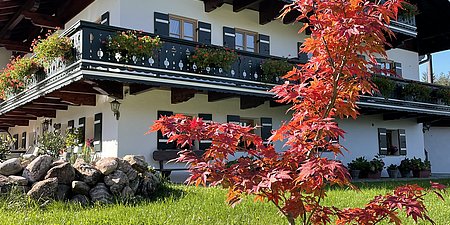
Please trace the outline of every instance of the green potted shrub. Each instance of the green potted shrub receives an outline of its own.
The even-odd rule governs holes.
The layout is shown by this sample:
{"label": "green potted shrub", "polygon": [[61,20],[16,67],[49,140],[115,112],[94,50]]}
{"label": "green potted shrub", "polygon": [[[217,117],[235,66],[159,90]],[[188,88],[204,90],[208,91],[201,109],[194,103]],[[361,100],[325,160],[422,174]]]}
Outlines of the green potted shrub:
{"label": "green potted shrub", "polygon": [[377,86],[379,93],[382,97],[387,98],[389,98],[393,96],[396,87],[396,83],[393,80],[386,77],[376,76],[375,75],[372,79],[372,82]]}
{"label": "green potted shrub", "polygon": [[196,65],[200,69],[205,69],[209,67],[216,67],[221,68],[226,70],[230,69],[231,65],[237,60],[238,56],[234,50],[230,50],[225,48],[201,47],[197,47],[189,58],[189,62]]}
{"label": "green potted shrub", "polygon": [[6,159],[7,155],[9,154],[11,149],[13,145],[16,140],[9,135],[10,134],[5,133],[1,135],[0,136],[0,159],[2,160]]}
{"label": "green potted shrub", "polygon": [[365,177],[366,174],[370,167],[370,165],[366,158],[364,157],[358,157],[347,164],[349,170],[352,178],[361,178]]}
{"label": "green potted shrub", "polygon": [[134,30],[130,30],[126,31],[120,32],[108,39],[106,45],[107,50],[114,56],[116,56],[122,61],[128,61],[133,59],[133,55],[136,59],[140,59],[150,57],[154,55],[155,51],[161,47],[161,42],[158,36],[154,37],[154,38],[146,35],[142,35],[142,33]]}
{"label": "green potted shrub", "polygon": [[388,174],[390,178],[397,178],[398,176],[398,166],[396,164],[392,164],[388,166],[387,169]]}
{"label": "green potted shrub", "polygon": [[293,68],[293,65],[288,62],[286,61],[288,60],[279,60],[269,59],[264,61],[261,65],[262,72],[261,81],[269,83],[272,83],[276,81],[276,77],[280,77],[283,76]]}
{"label": "green potted shrub", "polygon": [[431,92],[432,94],[432,89],[429,87],[425,85],[416,83],[408,83],[408,84],[404,86],[402,93],[403,96],[405,100],[416,101],[426,102],[430,100]]}
{"label": "green potted shrub", "polygon": [[368,178],[374,179],[378,179],[381,177],[381,173],[383,169],[385,164],[382,159],[378,156],[376,156],[369,162],[370,166],[368,174]]}
{"label": "green potted shrub", "polygon": [[52,34],[46,34],[46,38],[40,39],[40,38],[33,41],[32,45],[32,49],[36,60],[42,65],[47,69],[53,61],[59,58],[63,61],[67,61],[73,59],[73,45],[72,40],[68,37],[60,36],[59,32],[56,32]]}
{"label": "green potted shrub", "polygon": [[411,160],[407,158],[403,159],[398,167],[399,171],[400,171],[401,177],[406,178],[411,177],[411,168],[412,170]]}
{"label": "green potted shrub", "polygon": [[58,131],[54,131],[52,132],[44,132],[38,139],[38,146],[40,153],[45,154],[47,154],[53,157],[53,158],[57,158],[64,149],[65,149],[66,145],[64,136]]}
{"label": "green potted shrub", "polygon": [[413,176],[419,178],[426,178],[430,176],[431,172],[431,165],[430,161],[426,160],[424,161],[423,162],[421,158],[416,158],[414,157],[411,161],[412,166]]}

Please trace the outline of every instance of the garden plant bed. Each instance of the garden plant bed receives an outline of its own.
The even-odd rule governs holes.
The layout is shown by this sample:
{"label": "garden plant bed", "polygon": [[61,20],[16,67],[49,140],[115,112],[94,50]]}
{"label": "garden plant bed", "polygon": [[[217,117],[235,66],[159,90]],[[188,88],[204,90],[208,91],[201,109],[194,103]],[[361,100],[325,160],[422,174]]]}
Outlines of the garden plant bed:
{"label": "garden plant bed", "polygon": [[[161,189],[152,199],[130,203],[117,203],[109,205],[93,205],[85,207],[72,203],[52,202],[45,206],[41,206],[16,195],[4,195],[0,200],[0,224],[287,224],[283,216],[276,216],[277,210],[270,204],[258,202],[254,202],[252,198],[248,198],[234,208],[229,207],[225,202],[225,196],[226,190],[217,188],[208,188],[179,185],[168,185]],[[389,192],[396,187],[408,183],[416,183],[425,187],[429,187],[429,180],[423,180],[406,181],[360,182],[354,184],[361,189],[361,193],[345,188],[334,188],[328,192],[329,198],[325,200],[327,205],[333,205],[341,208],[362,206],[375,196]],[[448,224],[450,216],[450,202],[442,202],[433,195],[429,195],[424,199],[431,216],[437,224]],[[449,186],[450,179],[432,180]],[[412,220],[404,220],[404,224],[413,224]],[[450,195],[448,191],[443,197],[448,200]],[[428,224],[423,221],[417,224]]]}

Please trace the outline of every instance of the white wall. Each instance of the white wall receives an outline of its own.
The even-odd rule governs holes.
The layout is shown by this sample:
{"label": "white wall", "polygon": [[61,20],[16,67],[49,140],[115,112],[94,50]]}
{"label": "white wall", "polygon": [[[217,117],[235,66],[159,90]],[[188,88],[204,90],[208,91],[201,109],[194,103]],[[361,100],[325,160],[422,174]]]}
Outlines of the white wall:
{"label": "white wall", "polygon": [[[345,165],[357,157],[363,156],[370,160],[379,153],[378,128],[397,129],[405,129],[406,134],[407,152],[407,156],[384,156],[383,160],[386,166],[393,164],[399,165],[400,161],[406,157],[411,158],[415,157],[425,159],[424,148],[424,141],[422,129],[422,124],[419,124],[413,119],[394,120],[384,121],[381,116],[377,115],[371,116],[360,116],[357,120],[347,119],[338,121],[339,127],[343,129],[346,132],[345,137],[340,139],[340,143],[348,149],[348,152],[344,151],[344,156],[338,157]],[[382,175],[387,177],[387,172],[384,170]],[[325,155],[332,157],[332,153],[325,153]]]}
{"label": "white wall", "polygon": [[432,173],[437,173],[450,174],[450,128],[440,127],[433,127],[428,131],[426,131],[424,135],[425,143],[425,148],[428,152],[429,159],[432,167]]}
{"label": "white wall", "polygon": [[[65,28],[68,28],[80,20],[82,20],[94,22],[101,18],[101,15],[108,11],[110,12],[110,25],[116,26],[120,26],[120,0],[96,0],[73,18],[65,24]],[[140,6],[135,6],[138,7]]]}
{"label": "white wall", "polygon": [[408,79],[420,81],[419,68],[419,57],[417,52],[408,51],[408,50],[401,49],[395,48],[397,49],[392,49],[387,51],[388,59],[392,60],[396,62],[400,62],[402,65],[402,74],[403,78]]}
{"label": "white wall", "polygon": [[12,54],[12,52],[3,47],[0,47],[0,69],[2,69],[6,67],[6,66],[10,61]]}
{"label": "white wall", "polygon": [[[244,118],[251,118],[257,121],[262,117],[268,117],[273,118],[273,128],[278,128],[282,120],[289,119],[285,114],[287,107],[277,107],[271,108],[268,103],[255,108],[244,110],[240,109],[239,98],[228,99],[215,102],[207,102],[207,94],[196,94],[195,97],[186,102],[177,104],[171,104],[170,95],[170,91],[162,90],[153,90],[138,95],[126,97],[121,106],[121,117],[119,121],[119,157],[129,154],[137,154],[144,155],[146,159],[150,162],[152,166],[159,167],[158,163],[152,159],[152,154],[157,148],[157,133],[152,133],[145,135],[149,128],[157,118],[157,111],[160,110],[197,116],[200,113],[205,113],[212,114],[213,120],[219,122],[227,122],[227,115],[238,115]],[[278,142],[277,146],[280,150],[282,145]],[[170,168],[175,165],[171,164],[165,167]]]}

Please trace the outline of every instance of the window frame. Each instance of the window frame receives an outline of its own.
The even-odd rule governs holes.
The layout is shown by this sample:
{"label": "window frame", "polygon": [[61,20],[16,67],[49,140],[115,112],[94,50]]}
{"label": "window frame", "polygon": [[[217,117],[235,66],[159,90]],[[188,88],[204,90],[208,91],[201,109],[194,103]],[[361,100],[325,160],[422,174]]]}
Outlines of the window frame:
{"label": "window frame", "polygon": [[[198,28],[198,20],[181,16],[170,14],[169,15],[169,37],[177,38],[189,41],[192,41],[197,42],[198,40],[198,36],[197,32]],[[179,37],[176,37],[170,36],[175,33],[171,33],[170,24],[171,20],[178,20],[180,24],[180,32]],[[185,34],[184,30],[185,30],[184,24],[185,22],[193,24],[193,35],[192,39],[194,40],[189,40],[185,39]]]}
{"label": "window frame", "polygon": [[[388,147],[387,148],[387,154],[384,156],[401,156],[400,151],[401,148],[400,143],[401,142],[400,137],[400,129],[390,129],[386,128],[386,143]],[[394,147],[398,148],[397,149],[393,154],[390,146]],[[393,143],[394,142],[393,139],[394,135],[397,143],[397,146],[394,146]],[[396,132],[396,135],[393,134],[393,132]]]}
{"label": "window frame", "polygon": [[[255,53],[259,53],[258,42],[258,33],[253,31],[246,30],[238,28],[235,28],[235,49],[238,50]],[[255,37],[254,38],[254,51],[250,51],[248,50],[247,39],[247,35]],[[238,33],[243,35],[243,46],[238,46],[241,47],[244,49],[240,49],[236,48],[238,47],[236,40],[237,35]]]}
{"label": "window frame", "polygon": [[[379,70],[374,72],[378,75],[389,77],[396,77],[395,62],[395,61],[387,59],[379,58],[377,58],[377,64],[376,64]],[[386,65],[389,65],[389,69],[386,69]],[[388,71],[390,72],[387,72]]]}

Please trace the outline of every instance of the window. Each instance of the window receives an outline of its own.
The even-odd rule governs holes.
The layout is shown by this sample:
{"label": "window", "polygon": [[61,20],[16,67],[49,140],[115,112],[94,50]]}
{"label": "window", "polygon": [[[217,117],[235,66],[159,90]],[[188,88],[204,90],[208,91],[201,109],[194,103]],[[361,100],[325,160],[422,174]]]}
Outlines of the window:
{"label": "window", "polygon": [[378,128],[379,146],[379,154],[382,155],[393,156],[406,155],[406,133],[404,129],[392,129]]}
{"label": "window", "polygon": [[182,17],[178,16],[170,15],[169,18],[169,36],[186,40],[195,41],[197,40],[196,33],[197,21],[192,19]]}
{"label": "window", "polygon": [[243,30],[236,29],[235,32],[235,48],[238,50],[242,50],[252,52],[257,52],[256,43],[257,37],[257,33]]}
{"label": "window", "polygon": [[27,133],[25,132],[22,133],[21,142],[21,147],[22,149],[26,149],[26,139]]}

